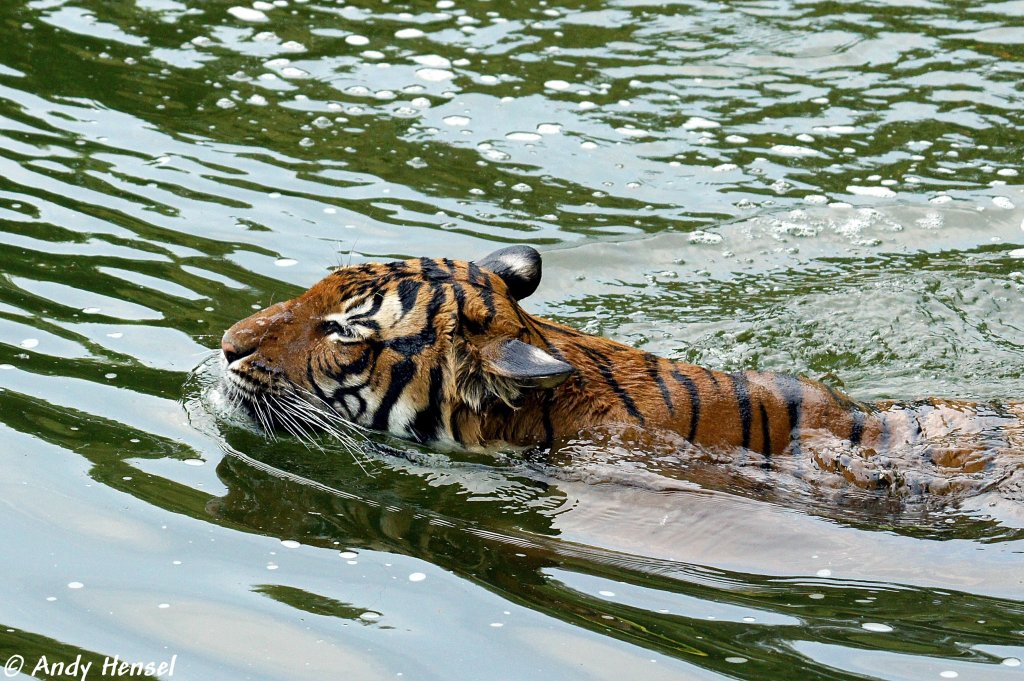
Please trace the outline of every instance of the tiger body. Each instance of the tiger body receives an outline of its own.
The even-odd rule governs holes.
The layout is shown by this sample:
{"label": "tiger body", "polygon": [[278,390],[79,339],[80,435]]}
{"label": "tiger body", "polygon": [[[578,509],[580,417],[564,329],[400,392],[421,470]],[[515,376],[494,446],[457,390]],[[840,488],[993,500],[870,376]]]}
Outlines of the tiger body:
{"label": "tiger body", "polygon": [[[231,327],[221,341],[228,390],[250,408],[268,415],[264,424],[292,430],[316,426],[323,416],[301,422],[301,413],[275,419],[275,406],[300,399],[311,409],[330,411],[348,422],[420,442],[477,449],[505,446],[544,447],[597,432],[628,431],[656,441],[684,441],[710,449],[744,448],[769,457],[792,453],[811,443],[825,448],[838,444],[874,453],[929,437],[996,431],[1020,435],[1020,410],[1015,404],[982,414],[976,404],[932,400],[913,408],[897,403],[861,403],[818,381],[770,372],[724,373],[670,360],[527,313],[517,302],[534,291],[540,279],[540,255],[529,247],[512,247],[495,252],[478,263],[426,258],[339,268],[297,298],[268,307]],[[992,442],[961,438],[935,456],[960,469],[983,466]]]}

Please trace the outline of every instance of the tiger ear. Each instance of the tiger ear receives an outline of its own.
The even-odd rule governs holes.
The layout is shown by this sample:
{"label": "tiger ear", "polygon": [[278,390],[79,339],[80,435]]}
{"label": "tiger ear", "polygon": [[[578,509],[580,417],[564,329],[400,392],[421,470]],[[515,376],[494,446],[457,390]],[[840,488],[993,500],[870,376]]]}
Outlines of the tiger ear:
{"label": "tiger ear", "polygon": [[505,379],[509,379],[521,386],[528,387],[551,388],[560,384],[576,371],[571,365],[556,358],[542,349],[515,339],[503,339],[486,344],[479,352],[484,371]]}
{"label": "tiger ear", "polygon": [[541,279],[541,254],[532,247],[523,245],[501,248],[493,252],[475,263],[480,267],[486,269],[500,277],[505,283],[511,295],[517,300],[521,300],[532,294],[537,288]]}

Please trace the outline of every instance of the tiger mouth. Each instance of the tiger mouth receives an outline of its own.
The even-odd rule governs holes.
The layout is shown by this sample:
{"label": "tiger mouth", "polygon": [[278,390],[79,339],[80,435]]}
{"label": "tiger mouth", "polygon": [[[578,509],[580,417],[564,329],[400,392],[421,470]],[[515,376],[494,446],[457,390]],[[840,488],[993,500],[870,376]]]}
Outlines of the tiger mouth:
{"label": "tiger mouth", "polygon": [[302,389],[293,389],[289,386],[261,380],[226,368],[221,377],[221,388],[225,397],[255,422],[260,428],[269,433],[281,431],[296,434],[296,428],[303,435],[310,431],[332,431],[332,414],[325,414],[325,410],[316,408],[300,395]]}
{"label": "tiger mouth", "polygon": [[269,425],[275,430],[280,427],[275,418],[274,405],[281,398],[285,397],[284,391],[274,386],[245,375],[226,369],[222,375],[220,384],[225,397],[253,419],[256,423],[265,428]]}
{"label": "tiger mouth", "polygon": [[253,401],[265,397],[273,397],[276,392],[268,385],[228,369],[222,376],[222,385],[229,397],[239,398],[248,401]]}

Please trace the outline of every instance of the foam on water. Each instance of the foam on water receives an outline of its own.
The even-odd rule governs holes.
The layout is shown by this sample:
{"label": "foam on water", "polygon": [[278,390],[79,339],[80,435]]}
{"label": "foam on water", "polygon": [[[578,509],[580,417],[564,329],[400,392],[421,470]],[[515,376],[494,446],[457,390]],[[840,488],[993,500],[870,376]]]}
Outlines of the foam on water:
{"label": "foam on water", "polygon": [[258,9],[239,6],[234,6],[227,10],[230,14],[241,21],[257,23],[267,22],[269,20],[266,14]]}

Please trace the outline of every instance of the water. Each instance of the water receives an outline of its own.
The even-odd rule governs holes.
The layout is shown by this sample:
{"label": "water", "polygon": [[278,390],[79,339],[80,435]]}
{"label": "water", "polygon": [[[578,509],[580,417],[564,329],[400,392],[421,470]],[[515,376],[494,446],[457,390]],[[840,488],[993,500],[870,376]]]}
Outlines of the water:
{"label": "water", "polygon": [[423,255],[473,259],[507,243],[532,243],[545,253],[545,278],[528,309],[665,355],[722,369],[761,368],[823,376],[863,399],[1020,399],[1024,358],[1024,195],[1020,185],[1024,4],[941,1],[757,2],[391,3],[8,0],[0,9],[0,425],[5,575],[0,602],[0,658],[94,661],[93,679],[107,655],[140,662],[176,659],[173,679],[455,678],[846,679],[1020,679],[1024,647],[1022,505],[996,495],[916,505],[853,492],[721,479],[668,480],[612,459],[551,468],[531,461],[412,450],[359,463],[337,451],[309,450],[288,439],[268,442],[206,401],[207,353],[234,320],[297,293],[340,263]]}

